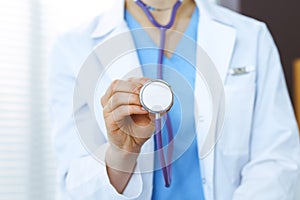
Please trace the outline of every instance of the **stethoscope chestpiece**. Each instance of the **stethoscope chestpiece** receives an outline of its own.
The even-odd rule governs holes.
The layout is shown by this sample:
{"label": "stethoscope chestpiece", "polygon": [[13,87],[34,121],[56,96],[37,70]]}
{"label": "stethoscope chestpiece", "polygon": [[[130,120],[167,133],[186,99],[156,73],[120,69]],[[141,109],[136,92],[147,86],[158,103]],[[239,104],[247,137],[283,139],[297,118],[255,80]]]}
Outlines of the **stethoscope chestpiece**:
{"label": "stethoscope chestpiece", "polygon": [[[164,46],[165,46],[166,30],[171,28],[175,21],[176,15],[178,9],[182,3],[182,0],[177,0],[173,7],[171,16],[169,21],[165,26],[157,22],[149,10],[147,5],[140,0],[135,0],[136,4],[143,10],[153,25],[160,29],[161,39],[158,57],[157,77],[158,79],[151,80],[145,83],[140,92],[140,102],[144,109],[151,113],[155,113],[155,139],[158,149],[162,149],[163,145],[161,131],[162,133],[161,119],[161,115],[169,111],[173,104],[173,93],[171,88],[169,84],[162,80],[162,69]],[[163,151],[158,151],[160,163],[162,167],[162,171],[164,178],[166,187],[169,187],[171,183],[171,161],[173,149],[172,141],[173,139],[173,135],[172,126],[168,115],[166,115],[166,121],[168,132],[169,143],[171,143],[170,148],[168,146],[167,163],[165,159]]]}
{"label": "stethoscope chestpiece", "polygon": [[173,92],[170,85],[166,82],[160,79],[154,79],[146,82],[143,86],[140,91],[140,95],[139,96],[140,102],[144,109],[151,113],[156,114],[160,114],[165,113],[169,111],[173,104]]}

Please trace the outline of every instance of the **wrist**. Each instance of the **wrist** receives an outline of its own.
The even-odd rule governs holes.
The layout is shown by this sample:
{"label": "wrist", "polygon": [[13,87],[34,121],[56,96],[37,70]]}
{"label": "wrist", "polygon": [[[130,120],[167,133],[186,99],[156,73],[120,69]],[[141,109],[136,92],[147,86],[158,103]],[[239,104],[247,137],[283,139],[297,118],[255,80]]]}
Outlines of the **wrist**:
{"label": "wrist", "polygon": [[118,171],[123,172],[132,173],[134,170],[137,160],[140,151],[139,150],[136,152],[130,152],[119,148],[111,144],[108,148],[106,152],[105,159],[106,164],[108,168],[114,169]]}

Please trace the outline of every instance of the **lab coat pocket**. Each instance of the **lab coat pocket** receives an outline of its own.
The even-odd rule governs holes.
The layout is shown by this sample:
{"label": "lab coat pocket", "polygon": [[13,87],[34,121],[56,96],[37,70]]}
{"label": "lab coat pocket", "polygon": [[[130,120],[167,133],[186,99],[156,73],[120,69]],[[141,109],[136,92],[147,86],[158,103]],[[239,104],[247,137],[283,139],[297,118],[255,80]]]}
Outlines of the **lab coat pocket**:
{"label": "lab coat pocket", "polygon": [[225,99],[226,103],[225,114],[225,120],[223,129],[222,133],[221,146],[224,151],[229,154],[234,154],[248,151],[251,130],[253,110],[255,98],[255,83],[251,81],[249,84],[225,84],[224,88],[225,90]]}
{"label": "lab coat pocket", "polygon": [[255,85],[252,81],[248,84],[229,84],[225,85],[226,105],[225,121],[223,129],[221,138],[218,144],[221,162],[226,172],[229,176],[232,182],[237,184],[240,176],[240,172],[243,167],[249,159],[249,153],[253,110],[254,100],[255,102]]}

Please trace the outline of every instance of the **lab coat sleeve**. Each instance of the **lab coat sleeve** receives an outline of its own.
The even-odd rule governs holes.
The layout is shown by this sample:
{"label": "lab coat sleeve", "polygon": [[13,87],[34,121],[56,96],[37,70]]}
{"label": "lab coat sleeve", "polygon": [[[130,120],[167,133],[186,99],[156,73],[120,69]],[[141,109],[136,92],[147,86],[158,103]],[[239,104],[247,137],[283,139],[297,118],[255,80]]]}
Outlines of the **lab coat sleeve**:
{"label": "lab coat sleeve", "polygon": [[257,77],[256,84],[257,90],[254,111],[251,141],[250,142],[250,160],[244,167],[241,174],[241,184],[236,190],[233,197],[234,200],[290,200],[294,199],[294,194],[296,190],[296,182],[299,175],[299,159],[300,151],[298,130],[287,90],[285,81],[278,52],[270,33],[263,23],[258,41],[257,70]]}
{"label": "lab coat sleeve", "polygon": [[[142,174],[133,174],[123,194],[119,194],[110,183],[106,170],[106,165],[100,163],[90,156],[81,143],[77,133],[75,123],[73,117],[73,92],[75,84],[76,70],[74,70],[78,64],[78,57],[83,55],[74,55],[74,49],[68,47],[71,45],[63,38],[59,38],[54,46],[49,58],[50,70],[50,85],[50,111],[53,124],[54,140],[55,149],[58,160],[58,176],[61,192],[62,190],[62,199],[100,199],[105,200],[118,199],[136,199],[141,197],[143,185]],[[97,124],[89,118],[91,113],[84,99],[81,106],[74,112],[81,112],[79,123],[84,123],[87,131],[98,131]],[[104,136],[100,134],[98,142],[105,145],[107,142]]]}

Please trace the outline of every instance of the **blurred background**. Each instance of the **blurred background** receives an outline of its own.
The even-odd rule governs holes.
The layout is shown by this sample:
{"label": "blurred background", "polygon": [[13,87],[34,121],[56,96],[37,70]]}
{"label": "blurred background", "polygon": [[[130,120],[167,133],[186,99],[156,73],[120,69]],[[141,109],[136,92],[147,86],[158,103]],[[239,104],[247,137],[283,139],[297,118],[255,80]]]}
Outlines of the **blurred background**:
{"label": "blurred background", "polygon": [[[60,198],[56,189],[56,164],[51,141],[51,128],[48,115],[47,72],[47,56],[56,35],[72,28],[89,20],[103,9],[99,2],[105,0],[88,0],[84,1],[74,0],[13,0],[0,2],[0,200],[34,200],[47,199],[51,200]],[[280,50],[283,65],[288,86],[295,108],[300,114],[300,60],[300,38],[300,0],[283,1],[279,0],[211,0],[211,1],[252,17],[265,21],[268,25]]]}

